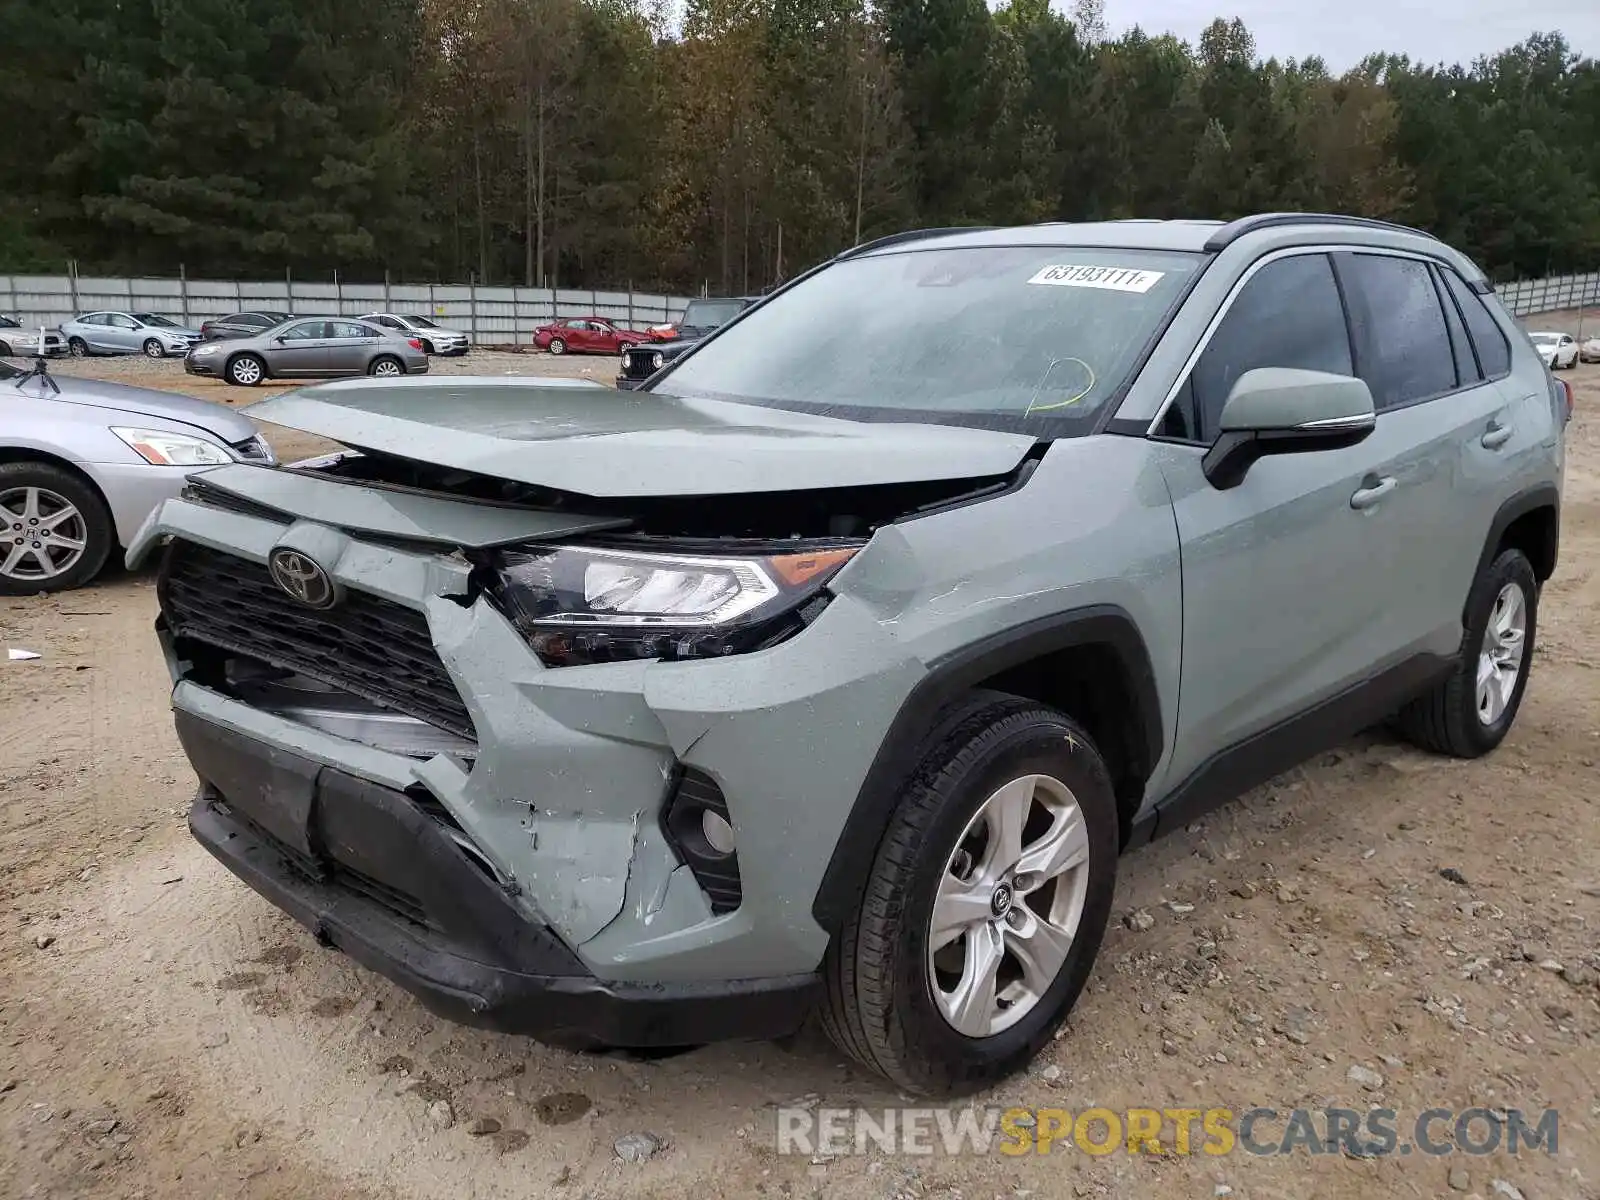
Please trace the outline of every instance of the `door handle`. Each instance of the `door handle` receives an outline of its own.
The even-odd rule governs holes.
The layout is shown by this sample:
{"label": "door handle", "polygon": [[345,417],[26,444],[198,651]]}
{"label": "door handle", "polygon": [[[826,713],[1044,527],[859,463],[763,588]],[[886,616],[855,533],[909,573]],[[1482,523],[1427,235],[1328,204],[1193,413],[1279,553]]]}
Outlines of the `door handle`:
{"label": "door handle", "polygon": [[1484,448],[1494,450],[1504,445],[1512,436],[1512,429],[1508,426],[1499,424],[1498,421],[1493,421],[1479,440]]}
{"label": "door handle", "polygon": [[1397,486],[1395,477],[1385,477],[1359,488],[1351,497],[1350,505],[1353,509],[1362,510],[1372,507]]}

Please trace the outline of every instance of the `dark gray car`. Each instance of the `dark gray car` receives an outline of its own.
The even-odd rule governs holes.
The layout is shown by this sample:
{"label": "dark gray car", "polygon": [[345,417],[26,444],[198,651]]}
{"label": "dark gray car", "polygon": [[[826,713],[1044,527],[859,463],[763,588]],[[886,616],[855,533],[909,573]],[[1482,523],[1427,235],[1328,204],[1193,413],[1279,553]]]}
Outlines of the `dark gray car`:
{"label": "dark gray car", "polygon": [[254,386],[270,378],[327,378],[360,375],[387,377],[427,373],[428,363],[420,341],[359,320],[315,317],[294,319],[254,336],[207,342],[193,348],[185,358],[184,367],[189,374],[217,377],[239,386]]}

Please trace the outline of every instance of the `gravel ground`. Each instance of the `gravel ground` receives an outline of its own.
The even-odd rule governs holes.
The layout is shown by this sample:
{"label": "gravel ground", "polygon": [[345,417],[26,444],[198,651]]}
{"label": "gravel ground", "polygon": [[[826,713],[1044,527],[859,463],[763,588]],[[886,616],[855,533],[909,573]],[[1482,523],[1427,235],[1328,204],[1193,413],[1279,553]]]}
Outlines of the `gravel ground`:
{"label": "gravel ground", "polygon": [[[1127,1107],[1390,1106],[1409,1118],[1430,1107],[1560,1109],[1559,1153],[1470,1157],[1089,1155],[1061,1148],[1049,1159],[775,1155],[773,1106],[787,1102],[886,1105],[898,1100],[809,1033],[794,1046],[724,1045],[658,1062],[577,1056],[440,1022],[388,983],[327,951],[214,863],[185,833],[182,817],[195,783],[171,731],[164,669],[149,628],[157,610],[150,576],[119,573],[71,595],[0,602],[0,642],[41,652],[40,660],[0,665],[0,1197],[832,1197],[1006,1200],[1031,1196],[1161,1196],[1352,1200],[1401,1196],[1594,1200],[1600,1185],[1600,861],[1595,769],[1600,743],[1600,367],[1578,371],[1579,417],[1571,429],[1560,570],[1544,592],[1532,683],[1516,729],[1497,754],[1473,764],[1433,758],[1374,733],[1298,769],[1120,864],[1117,919],[1070,1027],[1028,1074],[985,1099],[1000,1104]],[[233,388],[185,379],[177,363],[103,360],[61,368],[235,400]],[[439,370],[610,375],[612,361],[477,354]]]}

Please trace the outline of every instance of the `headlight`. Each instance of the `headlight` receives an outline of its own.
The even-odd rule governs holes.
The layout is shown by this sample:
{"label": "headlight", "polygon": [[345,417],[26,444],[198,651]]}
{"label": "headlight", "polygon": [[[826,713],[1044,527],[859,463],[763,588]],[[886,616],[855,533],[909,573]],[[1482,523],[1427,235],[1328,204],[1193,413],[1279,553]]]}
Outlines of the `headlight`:
{"label": "headlight", "polygon": [[807,625],[827,602],[822,587],[860,549],[860,543],[836,543],[783,554],[720,557],[568,546],[502,554],[493,591],[510,618],[547,665],[558,666],[642,658],[699,658],[746,652],[777,643]]}
{"label": "headlight", "polygon": [[661,352],[657,351],[651,354],[650,359],[651,370],[660,369],[664,361],[664,357]]}
{"label": "headlight", "polygon": [[211,343],[204,343],[195,345],[191,350],[192,354],[196,357],[208,357],[219,353],[224,349],[221,345],[212,341]]}
{"label": "headlight", "polygon": [[111,431],[152,465],[175,466],[223,465],[234,461],[231,455],[219,445],[202,438],[156,430],[120,427],[113,427]]}

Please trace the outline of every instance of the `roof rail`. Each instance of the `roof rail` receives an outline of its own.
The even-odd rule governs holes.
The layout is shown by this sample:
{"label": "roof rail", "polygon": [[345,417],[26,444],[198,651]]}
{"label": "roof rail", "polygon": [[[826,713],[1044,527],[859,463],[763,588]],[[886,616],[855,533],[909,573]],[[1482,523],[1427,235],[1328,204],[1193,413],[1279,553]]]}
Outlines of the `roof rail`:
{"label": "roof rail", "polygon": [[986,232],[994,228],[993,226],[959,226],[957,227],[941,227],[910,230],[877,238],[842,251],[834,257],[842,260],[870,251],[898,244],[953,234]]}
{"label": "roof rail", "polygon": [[1285,212],[1252,215],[1227,223],[1205,242],[1204,249],[1209,252],[1220,251],[1242,236],[1264,229],[1281,226],[1303,224],[1342,225],[1386,230],[1411,234],[1437,241],[1435,236],[1425,231],[1381,220],[1341,214]]}

